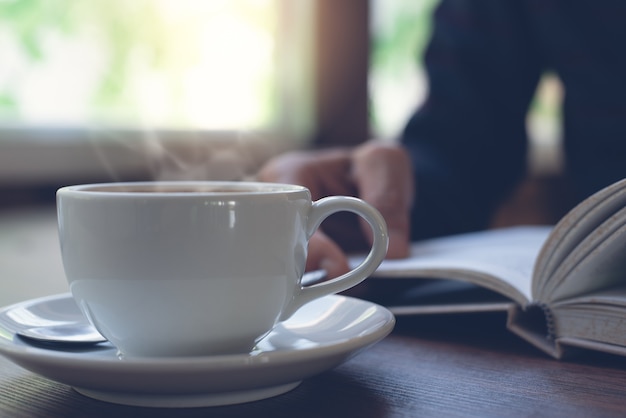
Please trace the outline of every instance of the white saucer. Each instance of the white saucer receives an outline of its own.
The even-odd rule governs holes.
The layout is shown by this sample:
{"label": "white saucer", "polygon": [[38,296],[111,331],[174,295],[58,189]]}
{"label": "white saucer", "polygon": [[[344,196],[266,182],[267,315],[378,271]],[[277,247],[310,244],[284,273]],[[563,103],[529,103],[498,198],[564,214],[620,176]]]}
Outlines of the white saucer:
{"label": "white saucer", "polygon": [[334,295],[325,297],[307,304],[288,320],[278,325],[250,354],[177,358],[118,358],[116,349],[108,343],[91,348],[69,349],[39,348],[28,344],[14,334],[18,331],[32,326],[59,325],[86,321],[69,294],[64,294],[22,302],[0,310],[0,353],[22,367],[52,380],[69,385],[83,395],[108,402],[139,406],[170,407],[192,407],[234,404],[263,399],[284,393],[294,388],[304,379],[333,368],[388,335],[396,322],[392,313],[380,306],[363,300]]}

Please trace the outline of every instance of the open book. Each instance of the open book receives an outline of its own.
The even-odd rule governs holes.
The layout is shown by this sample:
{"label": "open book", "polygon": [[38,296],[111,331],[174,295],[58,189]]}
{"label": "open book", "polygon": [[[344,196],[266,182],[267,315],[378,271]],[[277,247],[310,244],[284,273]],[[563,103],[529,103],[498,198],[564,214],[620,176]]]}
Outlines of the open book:
{"label": "open book", "polygon": [[[560,359],[570,346],[626,355],[626,180],[622,180],[600,191],[579,204],[554,226],[521,226],[438,238],[414,243],[409,258],[398,260],[385,260],[369,281],[373,287],[379,285],[375,293],[383,298],[379,302],[389,307],[396,315],[494,310],[508,310],[508,329],[555,357]],[[357,263],[360,257],[355,257],[350,262]]]}

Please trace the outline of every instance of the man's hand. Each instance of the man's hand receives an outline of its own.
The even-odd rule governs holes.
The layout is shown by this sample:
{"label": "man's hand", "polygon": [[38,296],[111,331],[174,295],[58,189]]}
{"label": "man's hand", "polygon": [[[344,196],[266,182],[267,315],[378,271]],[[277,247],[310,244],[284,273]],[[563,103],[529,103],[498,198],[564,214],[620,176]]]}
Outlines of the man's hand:
{"label": "man's hand", "polygon": [[[275,158],[262,167],[257,175],[258,181],[297,184],[307,187],[310,191],[314,200],[331,195],[349,195],[358,197],[369,203],[380,211],[387,223],[389,231],[389,241],[388,258],[401,258],[407,256],[409,251],[410,211],[414,197],[413,175],[410,160],[405,150],[399,146],[373,142],[369,142],[353,149],[333,149],[318,151],[288,153]],[[354,216],[347,220],[345,214],[336,214],[323,223],[323,231],[317,231],[309,242],[309,254],[307,260],[307,270],[325,269],[330,277],[335,277],[348,271],[349,267],[344,250],[367,249],[371,242],[371,229],[365,221],[361,221],[360,225],[354,221]]]}

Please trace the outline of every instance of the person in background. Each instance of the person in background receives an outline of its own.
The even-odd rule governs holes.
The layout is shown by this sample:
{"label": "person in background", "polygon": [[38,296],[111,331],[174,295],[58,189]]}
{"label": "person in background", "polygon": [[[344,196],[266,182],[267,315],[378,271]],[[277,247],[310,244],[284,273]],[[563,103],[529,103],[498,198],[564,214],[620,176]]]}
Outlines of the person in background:
{"label": "person in background", "polygon": [[[331,149],[287,153],[268,162],[258,173],[258,180],[301,184],[309,188],[315,199],[331,194],[347,194],[360,197],[379,209],[388,223],[390,234],[389,258],[408,256],[410,241],[425,238],[486,228],[495,210],[525,177],[527,138],[524,120],[542,73],[553,71],[564,85],[563,118],[565,173],[578,200],[626,176],[626,5],[624,0],[442,0],[434,15],[433,34],[424,58],[429,84],[429,97],[410,119],[396,144],[369,141],[355,148]],[[367,227],[362,237],[348,237],[337,226],[345,223],[341,221],[316,234],[310,241],[308,269],[324,268],[331,278],[348,270],[345,252],[354,249],[346,244],[367,243]]]}

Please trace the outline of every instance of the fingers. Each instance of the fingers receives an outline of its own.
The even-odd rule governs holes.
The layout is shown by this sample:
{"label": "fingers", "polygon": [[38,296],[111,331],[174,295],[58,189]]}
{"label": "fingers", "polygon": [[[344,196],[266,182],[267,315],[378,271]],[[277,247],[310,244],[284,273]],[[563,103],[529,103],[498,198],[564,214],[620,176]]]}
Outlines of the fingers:
{"label": "fingers", "polygon": [[311,169],[311,160],[309,155],[305,152],[291,152],[279,156],[272,159],[261,168],[256,175],[256,180],[264,182],[282,183],[303,185],[304,186],[312,182],[314,173],[310,173]]}
{"label": "fingers", "polygon": [[[360,197],[378,209],[386,220],[389,232],[389,247],[387,257],[392,258],[400,258],[408,256],[409,252],[410,226],[410,210],[413,203],[414,193],[412,169],[410,159],[405,150],[399,146],[370,142],[358,148],[354,153],[352,169],[352,176]],[[368,224],[364,224],[364,234],[371,240],[371,230]]]}
{"label": "fingers", "polygon": [[348,272],[350,269],[348,263],[347,257],[338,245],[322,232],[318,230],[314,233],[309,242],[307,262],[306,263],[306,270],[309,271],[320,269],[326,270],[328,278],[333,278]]}
{"label": "fingers", "polygon": [[[349,195],[354,194],[354,188],[350,181],[351,153],[345,149],[331,149],[333,150],[292,152],[283,154],[271,160],[260,169],[256,176],[258,181],[285,183],[302,185],[309,189],[314,200],[331,195]],[[329,278],[333,278],[350,271],[346,256],[339,245],[319,229],[309,241],[309,248],[306,267],[307,271],[325,269]],[[327,219],[325,226],[329,224]]]}
{"label": "fingers", "polygon": [[[402,147],[390,144],[368,142],[354,149],[332,149],[320,151],[306,151],[286,153],[270,161],[256,174],[259,181],[287,183],[303,185],[309,189],[314,200],[330,195],[349,195],[358,196],[378,209],[386,220],[389,231],[389,247],[387,257],[392,258],[406,257],[409,253],[410,221],[410,210],[414,199],[413,176],[411,164],[408,154]],[[323,225],[325,231],[345,248],[364,248],[363,244],[367,245],[364,235],[372,243],[371,227],[361,220],[362,232],[351,228],[351,224],[344,221],[336,222],[329,218]],[[338,264],[330,270],[339,271],[347,269],[347,262],[337,243],[324,234],[313,239],[319,242],[311,246],[312,252],[309,256],[309,264],[318,267],[322,259]],[[324,242],[328,249],[316,249]]]}
{"label": "fingers", "polygon": [[301,185],[309,189],[314,200],[331,195],[346,195],[354,192],[349,179],[351,156],[347,149],[332,149],[320,151],[305,151],[285,153],[271,160],[260,169],[256,176],[258,181],[294,184]]}

